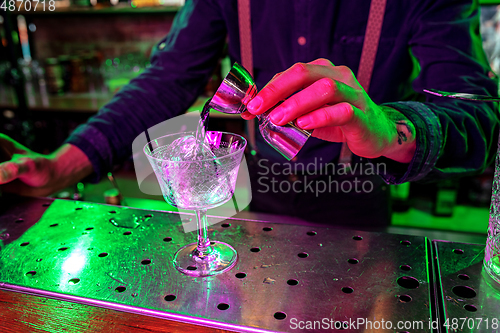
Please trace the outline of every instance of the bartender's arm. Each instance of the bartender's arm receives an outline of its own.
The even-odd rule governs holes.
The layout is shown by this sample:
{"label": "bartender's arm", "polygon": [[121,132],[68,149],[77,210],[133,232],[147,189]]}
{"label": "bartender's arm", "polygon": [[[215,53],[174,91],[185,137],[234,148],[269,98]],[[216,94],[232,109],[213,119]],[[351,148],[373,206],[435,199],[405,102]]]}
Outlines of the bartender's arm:
{"label": "bartender's arm", "polygon": [[331,62],[325,59],[319,59],[306,64],[300,63],[274,77],[247,106],[249,111],[243,114],[244,119],[250,119],[255,115],[261,114],[280,101],[286,100],[270,113],[271,121],[277,125],[284,125],[291,121],[295,121],[299,127],[308,130],[314,130],[312,135],[320,139],[333,142],[346,142],[351,151],[358,156],[369,158],[377,158],[383,156],[401,163],[409,163],[412,159],[416,150],[415,129],[414,124],[398,111],[386,106],[380,106],[373,102],[358,82],[350,69],[344,66],[335,67]]}

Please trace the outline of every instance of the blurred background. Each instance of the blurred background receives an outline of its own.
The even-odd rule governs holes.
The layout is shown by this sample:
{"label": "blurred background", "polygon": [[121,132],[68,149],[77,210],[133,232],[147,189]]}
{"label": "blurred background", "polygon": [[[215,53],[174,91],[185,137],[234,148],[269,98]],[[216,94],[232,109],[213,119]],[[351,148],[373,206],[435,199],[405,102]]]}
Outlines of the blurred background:
{"label": "blurred background", "polygon": [[[176,13],[185,0],[56,0],[54,11],[29,8],[26,4],[18,11],[0,11],[0,131],[20,141],[37,152],[48,153],[57,148],[76,127],[98,111],[119,89],[147,68],[152,47],[168,33]],[[404,184],[391,187],[394,214],[392,222],[393,228],[416,228],[463,232],[483,239],[487,229],[493,172],[493,165],[481,175],[433,184]],[[160,197],[149,196],[139,192],[132,164],[130,160],[98,184],[80,184],[56,194],[58,198],[127,205],[138,208],[176,211]],[[484,48],[493,71],[500,75],[500,0],[490,1],[482,0],[481,5],[481,31]],[[203,94],[189,110],[200,110],[206,99],[214,93],[231,64],[227,57],[222,58]],[[239,133],[245,132],[242,118],[211,111],[210,128]]]}

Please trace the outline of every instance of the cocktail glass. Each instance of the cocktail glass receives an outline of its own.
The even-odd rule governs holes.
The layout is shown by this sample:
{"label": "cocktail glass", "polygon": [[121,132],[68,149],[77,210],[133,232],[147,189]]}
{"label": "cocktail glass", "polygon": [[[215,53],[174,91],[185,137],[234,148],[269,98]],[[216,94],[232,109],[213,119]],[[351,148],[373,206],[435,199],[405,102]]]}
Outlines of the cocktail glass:
{"label": "cocktail glass", "polygon": [[144,147],[144,151],[150,162],[156,175],[164,197],[167,203],[178,208],[195,211],[197,220],[198,238],[197,243],[188,244],[177,251],[174,257],[174,268],[187,275],[194,276],[209,276],[219,274],[230,269],[236,264],[237,254],[234,248],[225,243],[217,241],[210,241],[207,234],[207,210],[221,205],[231,199],[233,195],[240,163],[247,143],[243,137],[231,133],[208,131],[205,137],[205,144],[212,152],[200,159],[186,160],[180,160],[172,156],[170,145],[176,140],[181,140],[189,135],[195,135],[195,133],[178,133],[164,136],[151,141]]}

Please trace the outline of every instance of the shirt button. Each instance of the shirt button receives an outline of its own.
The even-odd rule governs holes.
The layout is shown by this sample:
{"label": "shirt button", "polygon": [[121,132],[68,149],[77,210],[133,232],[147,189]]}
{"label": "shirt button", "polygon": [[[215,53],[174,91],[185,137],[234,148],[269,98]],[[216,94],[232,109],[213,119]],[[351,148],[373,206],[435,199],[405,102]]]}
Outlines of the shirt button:
{"label": "shirt button", "polygon": [[302,46],[306,44],[306,38],[302,36],[298,38],[298,44]]}
{"label": "shirt button", "polygon": [[167,45],[163,42],[159,44],[158,48],[159,50],[163,50],[165,47]]}

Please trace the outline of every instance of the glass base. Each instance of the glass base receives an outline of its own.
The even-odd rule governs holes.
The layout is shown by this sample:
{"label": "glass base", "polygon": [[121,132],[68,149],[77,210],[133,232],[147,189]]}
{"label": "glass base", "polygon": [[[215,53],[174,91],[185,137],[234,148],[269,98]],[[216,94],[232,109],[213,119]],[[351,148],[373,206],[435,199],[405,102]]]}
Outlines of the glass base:
{"label": "glass base", "polygon": [[197,257],[197,243],[192,243],[187,245],[178,250],[175,254],[173,262],[176,269],[186,275],[200,277],[217,275],[231,269],[237,263],[237,254],[234,248],[227,244],[222,242],[214,241],[216,242],[211,242],[212,251],[210,255],[203,258]]}
{"label": "glass base", "polygon": [[500,255],[495,255],[497,256],[492,257],[489,261],[485,262],[484,265],[486,271],[490,276],[493,280],[495,280],[499,285],[500,283]]}

